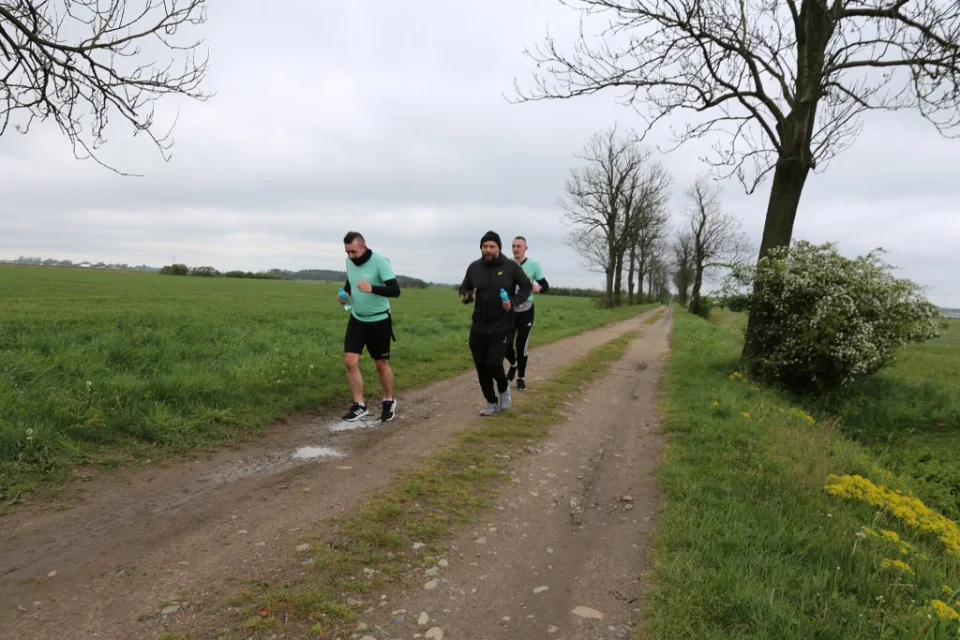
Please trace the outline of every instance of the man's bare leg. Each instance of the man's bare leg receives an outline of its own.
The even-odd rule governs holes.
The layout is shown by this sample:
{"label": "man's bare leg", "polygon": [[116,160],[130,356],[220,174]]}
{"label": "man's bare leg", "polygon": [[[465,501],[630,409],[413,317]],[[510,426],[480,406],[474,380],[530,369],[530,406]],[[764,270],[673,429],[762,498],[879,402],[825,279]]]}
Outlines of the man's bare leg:
{"label": "man's bare leg", "polygon": [[344,359],[347,380],[353,397],[353,401],[362,404],[364,403],[363,396],[363,382],[362,375],[359,368],[359,354],[351,353],[346,353]]}
{"label": "man's bare leg", "polygon": [[383,400],[389,400],[393,399],[393,394],[394,376],[388,360],[379,360],[375,362],[383,393]]}

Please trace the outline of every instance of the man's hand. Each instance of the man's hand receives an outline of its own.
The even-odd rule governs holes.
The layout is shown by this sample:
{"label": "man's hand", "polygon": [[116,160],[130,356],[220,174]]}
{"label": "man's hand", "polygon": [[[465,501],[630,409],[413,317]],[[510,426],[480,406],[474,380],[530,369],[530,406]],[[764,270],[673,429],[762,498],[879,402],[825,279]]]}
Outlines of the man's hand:
{"label": "man's hand", "polygon": [[541,291],[541,287],[538,283],[534,281],[532,284],[532,289],[534,293],[538,293]]}
{"label": "man's hand", "polygon": [[508,311],[511,309],[512,305],[510,301],[509,300],[507,301],[502,303],[503,308]]}
{"label": "man's hand", "polygon": [[369,282],[365,281],[366,280],[361,280],[357,286],[358,290],[365,293],[372,293],[372,287]]}
{"label": "man's hand", "polygon": [[342,299],[338,294],[336,297],[336,298],[338,302],[341,306],[345,306],[347,304],[347,300]]}

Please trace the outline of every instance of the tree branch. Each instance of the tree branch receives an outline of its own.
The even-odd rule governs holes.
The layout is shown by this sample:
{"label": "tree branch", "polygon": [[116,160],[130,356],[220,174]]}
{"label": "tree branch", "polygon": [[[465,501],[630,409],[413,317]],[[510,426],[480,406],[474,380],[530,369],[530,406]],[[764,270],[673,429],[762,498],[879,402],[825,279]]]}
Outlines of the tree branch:
{"label": "tree branch", "polygon": [[[205,0],[139,0],[138,10],[128,11],[135,0],[9,0],[0,5],[0,135],[12,124],[17,131],[26,135],[34,122],[52,120],[69,140],[77,159],[90,159],[115,172],[131,176],[101,161],[97,152],[106,141],[105,135],[112,114],[118,114],[138,134],[146,134],[160,151],[164,160],[169,160],[168,150],[172,147],[171,130],[156,132],[154,103],[163,96],[176,94],[202,101],[213,95],[200,90],[208,69],[208,59],[198,60],[196,54],[203,41],[180,43],[175,39],[184,29],[205,23]],[[131,61],[149,56],[160,60],[138,64]],[[144,44],[150,47],[150,55],[140,50]]]}
{"label": "tree branch", "polygon": [[[561,52],[549,34],[542,45],[524,53],[537,64],[532,90],[524,91],[514,82],[518,102],[572,98],[610,89],[645,119],[644,136],[656,125],[683,110],[697,114],[697,122],[671,131],[675,148],[711,133],[719,138],[709,161],[715,174],[725,177],[735,175],[750,193],[758,186],[779,160],[802,156],[806,165],[818,171],[850,145],[862,129],[859,115],[870,110],[916,109],[946,137],[960,127],[960,2],[894,0],[560,0],[581,13],[581,34],[569,53]],[[596,41],[587,39],[589,21],[604,15],[609,20]]]}

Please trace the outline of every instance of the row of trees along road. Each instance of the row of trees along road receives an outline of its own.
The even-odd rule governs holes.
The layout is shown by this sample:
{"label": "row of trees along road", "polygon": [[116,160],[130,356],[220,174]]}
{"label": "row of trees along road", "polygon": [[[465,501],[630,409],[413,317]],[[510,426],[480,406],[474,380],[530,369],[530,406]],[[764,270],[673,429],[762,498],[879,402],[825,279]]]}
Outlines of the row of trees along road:
{"label": "row of trees along road", "polygon": [[731,267],[744,261],[751,251],[747,236],[741,231],[739,218],[723,210],[720,199],[720,188],[705,174],[684,190],[679,220],[674,221],[668,206],[674,179],[651,151],[642,146],[635,132],[618,132],[615,126],[593,136],[578,157],[580,164],[572,169],[561,203],[565,212],[565,221],[573,228],[567,240],[589,267],[605,273],[605,304],[610,307],[622,305],[623,277],[626,273],[626,303],[670,297],[670,280],[676,286],[681,303],[688,304],[691,312],[699,312],[702,285],[706,274],[717,267]]}

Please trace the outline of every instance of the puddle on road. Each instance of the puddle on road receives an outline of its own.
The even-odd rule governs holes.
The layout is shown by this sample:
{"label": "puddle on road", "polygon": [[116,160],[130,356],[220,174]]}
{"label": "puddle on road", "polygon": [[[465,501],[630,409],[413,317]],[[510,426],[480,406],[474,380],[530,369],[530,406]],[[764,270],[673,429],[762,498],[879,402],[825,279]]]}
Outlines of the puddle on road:
{"label": "puddle on road", "polygon": [[230,461],[202,475],[188,488],[174,496],[163,497],[153,508],[153,513],[165,515],[176,512],[183,506],[214,490],[223,485],[255,477],[262,477],[274,475],[313,461],[340,459],[346,458],[347,454],[331,447],[311,445],[299,447],[292,452],[288,449],[254,457]]}
{"label": "puddle on road", "polygon": [[352,422],[340,421],[330,424],[328,428],[330,432],[339,432],[362,429],[373,428],[381,424],[379,421],[368,421],[363,419]]}
{"label": "puddle on road", "polygon": [[335,458],[337,459],[346,457],[346,454],[330,447],[318,446],[306,446],[298,448],[292,456],[296,459],[310,460],[328,458]]}

